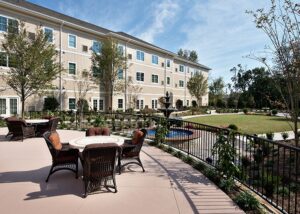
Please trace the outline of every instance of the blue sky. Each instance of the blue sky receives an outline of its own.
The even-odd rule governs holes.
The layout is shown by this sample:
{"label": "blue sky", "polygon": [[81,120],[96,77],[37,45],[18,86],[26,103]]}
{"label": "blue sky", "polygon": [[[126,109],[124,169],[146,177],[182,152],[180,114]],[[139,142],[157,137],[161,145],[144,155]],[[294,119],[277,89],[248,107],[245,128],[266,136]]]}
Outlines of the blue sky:
{"label": "blue sky", "polygon": [[228,83],[232,74],[229,70],[234,66],[241,64],[245,67],[250,69],[262,65],[254,60],[244,57],[252,53],[256,53],[263,50],[268,41],[267,37],[259,30],[255,28],[252,17],[244,12],[247,10],[254,10],[268,6],[270,0],[75,0],[28,0],[31,2],[86,21],[114,31],[122,31],[130,34],[168,50],[175,52],[180,48],[195,50],[198,52],[199,62],[211,68],[210,79],[214,79],[221,76]]}

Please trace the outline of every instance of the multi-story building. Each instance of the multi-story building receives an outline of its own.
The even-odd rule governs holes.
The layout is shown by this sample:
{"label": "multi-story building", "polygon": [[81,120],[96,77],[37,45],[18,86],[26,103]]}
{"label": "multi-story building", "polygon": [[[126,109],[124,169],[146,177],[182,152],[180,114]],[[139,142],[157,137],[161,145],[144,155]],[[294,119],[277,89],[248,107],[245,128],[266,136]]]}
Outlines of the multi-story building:
{"label": "multi-story building", "polygon": [[[82,71],[87,70],[92,72],[92,65],[91,58],[93,51],[97,51],[101,46],[99,42],[106,37],[111,37],[118,41],[119,49],[123,52],[127,59],[127,64],[126,69],[119,71],[119,78],[125,81],[131,81],[133,86],[136,86],[134,90],[126,88],[125,92],[113,94],[113,108],[124,110],[132,106],[132,96],[137,97],[133,106],[137,109],[142,109],[146,106],[154,109],[159,108],[158,99],[163,96],[167,91],[172,94],[173,106],[178,99],[183,100],[183,105],[190,106],[194,99],[190,94],[186,86],[189,79],[195,72],[202,72],[207,78],[210,68],[203,65],[186,60],[176,54],[122,32],[114,32],[80,20],[34,4],[23,0],[0,0],[0,42],[7,31],[9,23],[23,22],[28,31],[34,33],[37,26],[41,26],[47,34],[49,41],[54,44],[58,53],[58,59],[65,71],[52,83],[57,87],[47,92],[58,98],[62,110],[76,109],[76,102],[78,92],[76,88],[76,84]],[[4,88],[0,93],[0,115],[6,115],[15,114],[20,112],[20,99],[12,89],[6,88],[4,81],[0,80],[0,90]],[[105,106],[104,97],[104,92],[97,87],[88,92],[85,98],[88,102],[91,109],[104,110]],[[25,110],[42,110],[44,99],[46,95],[34,95],[27,100]],[[10,61],[3,51],[0,54],[0,72],[6,73],[10,66]],[[208,105],[208,95],[202,97],[202,105]],[[136,91],[137,86],[141,89]]]}

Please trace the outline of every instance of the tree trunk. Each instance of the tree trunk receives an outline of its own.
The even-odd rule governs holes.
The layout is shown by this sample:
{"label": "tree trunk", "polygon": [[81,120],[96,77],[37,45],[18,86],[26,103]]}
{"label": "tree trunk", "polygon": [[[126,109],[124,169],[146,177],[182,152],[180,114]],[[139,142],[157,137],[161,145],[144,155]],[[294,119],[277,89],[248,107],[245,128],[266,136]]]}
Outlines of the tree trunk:
{"label": "tree trunk", "polygon": [[24,98],[21,98],[21,116],[23,120],[24,118],[24,110],[25,102]]}

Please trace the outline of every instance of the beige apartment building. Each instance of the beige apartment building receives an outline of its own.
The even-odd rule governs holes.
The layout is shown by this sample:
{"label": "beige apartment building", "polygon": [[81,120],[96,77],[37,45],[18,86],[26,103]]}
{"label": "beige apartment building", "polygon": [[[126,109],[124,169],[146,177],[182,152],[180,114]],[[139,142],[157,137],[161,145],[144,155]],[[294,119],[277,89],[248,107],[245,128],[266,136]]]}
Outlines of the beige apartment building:
{"label": "beige apartment building", "polygon": [[[34,33],[37,26],[41,26],[49,36],[49,41],[55,44],[58,55],[58,61],[62,64],[64,71],[53,83],[55,85],[55,89],[47,91],[47,94],[31,96],[26,103],[25,110],[42,110],[45,96],[54,95],[61,104],[61,110],[72,110],[76,109],[76,101],[78,98],[78,89],[77,84],[80,79],[80,74],[84,69],[92,72],[91,65],[91,58],[93,51],[98,51],[101,46],[101,40],[106,37],[111,37],[118,41],[119,48],[127,58],[127,68],[119,71],[119,80],[132,82],[131,87],[127,87],[124,92],[115,93],[113,97],[113,109],[121,109],[125,110],[129,108],[142,109],[147,106],[154,109],[160,108],[158,101],[167,91],[172,94],[173,107],[178,99],[183,100],[183,105],[190,106],[195,98],[191,96],[186,86],[189,79],[195,72],[201,72],[207,77],[210,69],[206,66],[183,59],[176,54],[122,32],[114,32],[60,13],[54,11],[22,0],[0,0],[0,42],[7,31],[9,23],[24,22],[28,31]],[[6,86],[4,81],[0,79],[0,115],[5,116],[20,113],[20,99],[13,90]],[[104,94],[94,82],[90,83],[96,87],[88,92],[85,98],[88,101],[90,108],[101,111],[105,109]],[[0,57],[0,72],[5,73],[10,67],[9,59],[2,50]],[[208,95],[202,97],[202,106],[208,105]]]}

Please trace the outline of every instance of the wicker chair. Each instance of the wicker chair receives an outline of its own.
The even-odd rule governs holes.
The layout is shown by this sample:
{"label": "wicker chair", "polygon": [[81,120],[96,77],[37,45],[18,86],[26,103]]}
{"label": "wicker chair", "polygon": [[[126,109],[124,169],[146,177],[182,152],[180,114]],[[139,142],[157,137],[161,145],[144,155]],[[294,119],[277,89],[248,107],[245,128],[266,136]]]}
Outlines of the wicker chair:
{"label": "wicker chair", "polygon": [[35,127],[27,124],[24,120],[20,119],[9,119],[8,121],[9,133],[7,134],[12,134],[11,140],[17,138],[21,138],[23,142],[24,137],[25,138],[32,137],[35,137]]}
{"label": "wicker chair", "polygon": [[51,143],[50,137],[51,133],[57,133],[48,131],[43,134],[43,136],[47,145],[52,157],[52,165],[46,180],[47,183],[52,174],[60,170],[68,170],[72,171],[76,174],[76,178],[78,178],[78,157],[79,150],[77,149],[70,148],[69,144],[67,143],[62,143],[61,145],[61,149],[59,150],[55,149],[52,142]]}
{"label": "wicker chair", "polygon": [[114,189],[115,194],[117,192],[117,188],[115,179],[116,165],[117,158],[119,153],[121,149],[117,144],[113,143],[109,143],[105,144],[93,144],[87,145],[82,153],[83,161],[83,176],[85,191],[84,197],[91,193],[101,190],[101,186],[104,186],[107,190]]}
{"label": "wicker chair", "polygon": [[44,133],[48,131],[52,132],[56,131],[60,118],[56,117],[51,117],[47,123],[43,124],[37,124],[36,129],[36,136],[43,136]]}
{"label": "wicker chair", "polygon": [[110,131],[109,128],[105,127],[92,127],[94,128],[90,128],[86,130],[86,136],[90,136],[103,135],[108,136],[110,135]]}
{"label": "wicker chair", "polygon": [[135,145],[133,142],[133,138],[132,140],[125,140],[125,141],[122,147],[121,159],[121,163],[120,172],[121,173],[122,168],[123,168],[128,165],[133,164],[135,164],[141,167],[144,173],[145,171],[143,165],[140,159],[140,152],[144,142],[144,140],[147,134],[147,131],[144,129],[139,130],[144,134],[136,139],[135,140],[137,141]]}
{"label": "wicker chair", "polygon": [[6,138],[11,135],[13,135],[12,129],[13,131],[10,121],[18,120],[18,118],[16,117],[7,117],[9,118],[5,118],[5,121],[7,125],[8,131],[7,135],[5,136]]}

